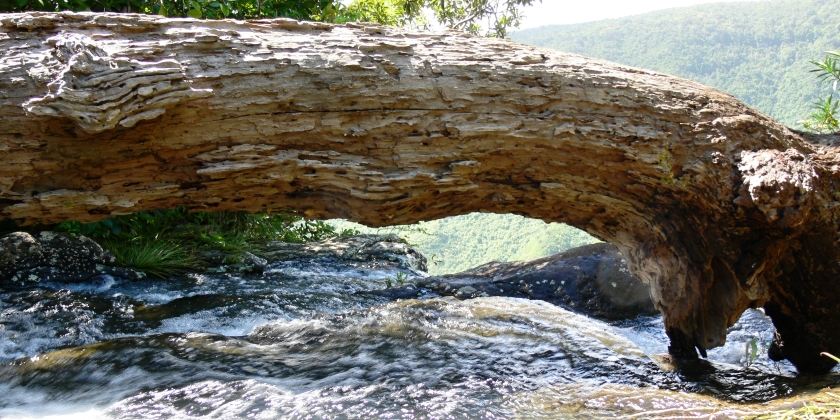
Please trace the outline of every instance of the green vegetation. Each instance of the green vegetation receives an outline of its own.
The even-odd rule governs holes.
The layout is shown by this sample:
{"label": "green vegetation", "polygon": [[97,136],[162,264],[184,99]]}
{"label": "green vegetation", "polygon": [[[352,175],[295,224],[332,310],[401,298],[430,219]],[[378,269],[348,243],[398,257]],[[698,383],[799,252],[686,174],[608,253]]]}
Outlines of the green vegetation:
{"label": "green vegetation", "polygon": [[810,117],[803,122],[804,128],[822,133],[828,133],[840,131],[840,112],[837,111],[840,107],[840,100],[834,97],[838,90],[838,86],[840,83],[840,51],[834,52],[827,52],[823,61],[811,61],[816,68],[812,70],[821,82],[830,86],[830,91],[824,99],[815,103],[814,110]]}
{"label": "green vegetation", "polygon": [[130,12],[161,15],[172,17],[189,17],[205,19],[246,19],[287,17],[296,19],[340,23],[363,21],[395,26],[428,27],[430,23],[426,17],[428,11],[432,14],[435,21],[447,27],[492,36],[504,37],[510,28],[517,27],[522,19],[519,8],[539,0],[354,0],[347,4],[340,0],[9,0],[0,4],[0,12],[29,11],[33,10],[52,11],[71,10],[75,11]]}
{"label": "green vegetation", "polygon": [[334,21],[339,19],[343,9],[340,1],[330,0],[11,0],[0,5],[0,12],[30,11],[34,10],[47,11],[65,11],[124,12],[155,14],[171,17],[190,17],[208,19],[230,18],[237,19],[248,19],[268,17],[286,17],[305,20]]}
{"label": "green vegetation", "polygon": [[430,260],[429,272],[433,274],[445,274],[459,272],[492,261],[506,261],[531,260],[561,252],[567,249],[599,241],[586,233],[564,224],[554,223],[548,224],[542,221],[514,215],[474,213],[466,215],[447,218],[406,226],[399,226],[374,229],[343,221],[329,221],[338,228],[353,228],[368,233],[394,233],[403,237]]}
{"label": "green vegetation", "polygon": [[762,414],[751,418],[757,420],[835,420],[840,419],[840,395],[826,391],[825,397],[802,403],[801,407],[798,408]]}
{"label": "green vegetation", "polygon": [[732,94],[763,112],[790,126],[798,126],[811,112],[811,105],[824,98],[824,86],[817,85],[811,61],[829,51],[840,50],[840,21],[836,18],[840,5],[840,0],[774,0],[776,1],[718,3],[666,10],[617,19],[571,25],[550,26],[514,32],[510,37],[519,42],[605,59],[623,64],[651,69],[701,82]]}
{"label": "green vegetation", "polygon": [[403,272],[399,272],[395,277],[391,278],[385,278],[385,284],[387,288],[398,287],[404,286],[407,280],[407,275]]}
{"label": "green vegetation", "polygon": [[840,363],[840,358],[837,357],[830,353],[826,352],[822,352],[821,355],[825,357],[827,357],[833,360],[838,363]]}
{"label": "green vegetation", "polygon": [[[758,420],[815,419],[840,419],[840,394],[826,390],[816,395],[812,400],[804,402],[799,407],[790,409],[775,411],[770,411],[751,418]],[[824,352],[820,354],[840,363],[840,359],[832,354]]]}
{"label": "green vegetation", "polygon": [[745,345],[745,356],[744,367],[749,367],[758,359],[759,355],[759,347],[761,342],[759,337],[752,337]]}
{"label": "green vegetation", "polygon": [[246,252],[257,253],[268,241],[303,242],[356,233],[350,230],[339,232],[332,226],[322,221],[309,221],[297,216],[278,214],[250,214],[233,212],[221,213],[188,212],[182,209],[143,212],[92,223],[66,222],[57,225],[54,230],[84,235],[95,240],[114,255],[119,265],[140,270],[155,277],[166,277],[183,271],[200,269],[207,265],[206,256],[215,252],[223,255],[226,263],[237,263]]}
{"label": "green vegetation", "polygon": [[522,18],[520,8],[534,3],[540,0],[354,0],[342,12],[340,21],[369,21],[395,26],[405,26],[426,28],[430,26],[426,11],[432,14],[434,20],[446,27],[476,34],[499,37],[506,37],[509,29],[518,27]]}
{"label": "green vegetation", "polygon": [[163,278],[186,271],[200,269],[202,265],[200,259],[178,242],[159,240],[136,239],[128,242],[121,242],[113,240],[104,241],[100,244],[115,256],[118,265],[134,269],[153,277]]}

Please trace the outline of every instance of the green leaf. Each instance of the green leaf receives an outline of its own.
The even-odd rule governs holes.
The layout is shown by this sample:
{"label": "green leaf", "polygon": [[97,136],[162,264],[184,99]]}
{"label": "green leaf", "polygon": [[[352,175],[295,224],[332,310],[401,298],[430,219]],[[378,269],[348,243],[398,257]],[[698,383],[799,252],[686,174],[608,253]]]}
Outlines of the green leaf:
{"label": "green leaf", "polygon": [[825,357],[827,357],[839,363],[840,363],[840,358],[837,357],[830,353],[826,352],[822,352],[821,355]]}

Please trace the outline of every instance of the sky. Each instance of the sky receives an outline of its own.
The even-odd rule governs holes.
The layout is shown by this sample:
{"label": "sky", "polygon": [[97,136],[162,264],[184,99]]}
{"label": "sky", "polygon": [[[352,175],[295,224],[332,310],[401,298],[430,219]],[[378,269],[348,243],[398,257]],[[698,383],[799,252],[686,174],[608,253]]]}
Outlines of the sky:
{"label": "sky", "polygon": [[[721,2],[721,0],[542,0],[542,2],[537,1],[535,5],[523,9],[525,17],[519,29],[523,29],[555,24],[568,24],[615,18],[644,13],[656,10],[700,4]],[[761,1],[759,0],[740,0],[744,1]]]}

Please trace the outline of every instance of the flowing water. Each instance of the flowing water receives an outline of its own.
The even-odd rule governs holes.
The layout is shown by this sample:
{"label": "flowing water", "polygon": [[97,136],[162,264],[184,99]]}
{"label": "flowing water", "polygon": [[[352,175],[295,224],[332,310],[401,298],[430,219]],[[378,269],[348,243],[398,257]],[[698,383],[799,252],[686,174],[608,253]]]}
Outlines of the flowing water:
{"label": "flowing water", "polygon": [[243,277],[229,274],[195,275],[169,281],[120,282],[104,276],[94,285],[45,284],[38,288],[0,292],[0,418],[52,417],[161,419],[206,417],[221,418],[579,418],[675,416],[740,417],[767,407],[762,402],[776,399],[773,404],[795,404],[819,386],[837,381],[837,375],[809,381],[794,378],[790,365],[770,362],[763,354],[772,332],[766,318],[758,311],[749,311],[730,334],[728,346],[709,352],[715,368],[693,375],[675,373],[662,358],[666,342],[659,317],[645,317],[613,324],[596,321],[543,302],[493,297],[462,301],[430,295],[420,299],[394,300],[376,292],[397,280],[410,279],[417,273],[386,267],[371,268],[361,264],[276,263],[264,274]]}

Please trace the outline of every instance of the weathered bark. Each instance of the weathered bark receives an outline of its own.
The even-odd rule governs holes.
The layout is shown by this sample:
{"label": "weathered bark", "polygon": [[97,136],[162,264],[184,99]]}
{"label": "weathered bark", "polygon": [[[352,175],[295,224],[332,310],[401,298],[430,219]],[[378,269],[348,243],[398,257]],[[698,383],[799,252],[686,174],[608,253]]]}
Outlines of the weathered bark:
{"label": "weathered bark", "polygon": [[512,213],[572,224],[620,247],[638,277],[651,283],[654,301],[664,314],[674,353],[688,354],[722,344],[726,330],[746,308],[767,305],[785,341],[784,355],[804,370],[824,370],[832,365],[818,356],[819,351],[840,351],[837,279],[840,275],[840,237],[838,233],[840,165],[837,146],[813,144],[729,96],[690,81],[577,56],[452,33],[413,33],[366,25],[337,26],[281,20],[248,22],[179,20],[148,16],[32,13],[3,15],[0,36],[0,218],[32,223],[99,219],[111,215],[179,205],[198,210],[297,210],[310,217],[342,217],[372,225],[408,223],[477,211]]}

